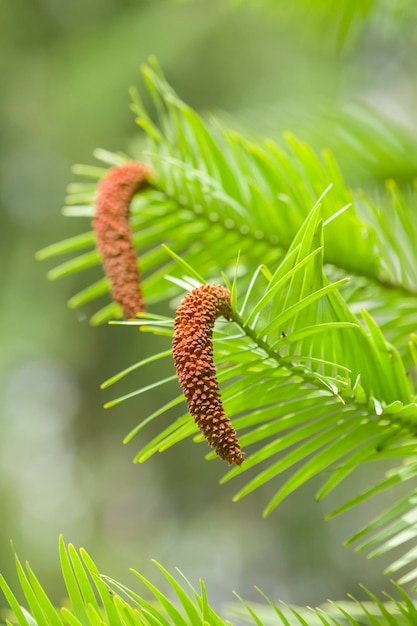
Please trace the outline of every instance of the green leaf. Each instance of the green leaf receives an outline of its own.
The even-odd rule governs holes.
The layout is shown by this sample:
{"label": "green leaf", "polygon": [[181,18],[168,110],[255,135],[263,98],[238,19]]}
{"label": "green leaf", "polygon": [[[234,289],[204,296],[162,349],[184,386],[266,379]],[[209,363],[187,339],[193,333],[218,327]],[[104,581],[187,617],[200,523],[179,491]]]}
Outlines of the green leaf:
{"label": "green leaf", "polygon": [[[62,535],[61,534],[59,544],[59,549],[61,566],[64,579],[73,610],[76,621],[84,626],[89,626],[89,621],[83,596],[80,587],[80,585],[73,570],[73,566],[67,551]],[[63,608],[63,616],[68,619],[69,615],[65,610],[65,617]]]}
{"label": "green leaf", "polygon": [[143,582],[146,587],[152,592],[155,597],[161,604],[165,610],[167,614],[173,621],[173,623],[179,626],[188,626],[186,621],[182,615],[175,606],[163,593],[158,590],[159,589],[137,571],[132,569],[132,573]]}
{"label": "green leaf", "polygon": [[80,554],[83,562],[94,581],[95,586],[97,589],[101,599],[107,617],[108,623],[114,626],[123,626],[123,623],[112,600],[108,586],[104,583],[97,567],[87,552],[81,547]]}
{"label": "green leaf", "polygon": [[102,389],[106,388],[112,385],[120,380],[132,372],[148,364],[162,359],[166,357],[171,356],[172,352],[170,349],[165,351],[157,354],[142,360],[125,369],[102,383],[101,386]]}
{"label": "green leaf", "polygon": [[20,626],[32,626],[32,623],[27,618],[24,612],[14,594],[9,586],[6,581],[3,575],[0,574],[0,587],[14,615],[17,619]]}
{"label": "green leaf", "polygon": [[170,584],[170,585],[175,592],[183,607],[190,620],[190,624],[197,623],[201,618],[201,613],[196,608],[194,604],[186,593],[181,586],[169,572],[160,564],[157,561],[153,560],[153,562],[163,574]]}
{"label": "green leaf", "polygon": [[44,248],[36,253],[36,258],[39,260],[43,260],[69,252],[86,248],[94,244],[95,241],[93,232],[88,232],[70,238]]}

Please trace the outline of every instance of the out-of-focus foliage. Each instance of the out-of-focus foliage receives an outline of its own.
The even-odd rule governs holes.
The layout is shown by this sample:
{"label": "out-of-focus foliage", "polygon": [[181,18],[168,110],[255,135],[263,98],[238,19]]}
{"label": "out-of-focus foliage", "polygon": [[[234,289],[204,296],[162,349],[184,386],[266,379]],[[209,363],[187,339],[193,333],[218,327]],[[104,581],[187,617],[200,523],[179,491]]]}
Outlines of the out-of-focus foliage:
{"label": "out-of-focus foliage", "polygon": [[324,112],[322,106],[297,116],[297,110],[288,111],[287,120],[288,127],[293,127],[293,120],[297,119],[297,133],[314,146],[320,147],[324,144],[336,154],[339,165],[348,185],[355,187],[362,186],[372,192],[379,185],[383,186],[387,179],[393,180],[404,189],[415,179],[417,168],[416,134],[403,124],[391,120],[373,105],[357,102],[346,106]]}
{"label": "out-of-focus foliage", "polygon": [[[168,594],[136,570],[130,570],[145,589],[145,596],[111,578],[102,575],[88,553],[83,549],[77,551],[71,543],[66,547],[61,537],[60,544],[60,558],[62,574],[68,595],[62,607],[55,607],[29,564],[23,565],[15,554],[16,567],[26,606],[21,606],[15,593],[4,578],[0,575],[0,586],[11,609],[3,612],[8,625],[31,626],[35,624],[49,626],[61,626],[68,623],[74,626],[120,626],[127,624],[138,626],[196,626],[200,624],[215,626],[231,626],[228,618],[239,619],[239,623],[266,626],[277,624],[288,626],[299,624],[314,626],[336,624],[340,626],[351,626],[392,624],[396,626],[415,625],[417,617],[417,610],[411,597],[396,584],[395,593],[399,599],[387,594],[389,601],[384,603],[368,590],[364,589],[369,600],[363,602],[353,599],[349,602],[328,603],[316,609],[277,605],[261,592],[268,604],[249,603],[238,597],[241,602],[227,605],[221,614],[210,605],[204,582],[200,579],[199,590],[195,588],[179,570],[173,575],[158,563],[154,562],[167,583]],[[150,593],[154,598],[149,601],[146,596]]]}
{"label": "out-of-focus foliage", "polygon": [[[263,12],[269,19],[274,18],[285,24],[289,28],[298,28],[311,37],[312,41],[329,42],[335,44],[340,48],[346,45],[346,40],[354,40],[365,31],[370,32],[379,31],[387,37],[396,37],[400,28],[405,36],[415,36],[417,32],[416,22],[417,12],[416,6],[413,0],[400,0],[394,3],[387,0],[340,0],[336,3],[332,0],[294,0],[290,3],[283,0],[230,0],[231,5],[238,10],[242,7],[247,7],[251,10]],[[197,2],[200,0],[173,0],[179,2]],[[316,36],[320,32],[320,39]]]}

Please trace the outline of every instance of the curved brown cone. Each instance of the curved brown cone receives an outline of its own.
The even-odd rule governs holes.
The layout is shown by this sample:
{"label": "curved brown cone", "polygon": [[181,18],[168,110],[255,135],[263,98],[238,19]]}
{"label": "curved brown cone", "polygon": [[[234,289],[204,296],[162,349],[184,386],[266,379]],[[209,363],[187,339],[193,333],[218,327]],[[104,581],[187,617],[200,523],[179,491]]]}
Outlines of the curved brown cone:
{"label": "curved brown cone", "polygon": [[220,394],[213,357],[212,333],[215,320],[221,315],[231,320],[230,292],[222,286],[205,284],[193,290],[185,296],[177,310],[173,342],[174,361],[180,384],[187,402],[190,413],[207,440],[221,458],[232,464],[240,465],[244,459],[244,454],[238,441],[236,433],[229,419],[225,414]]}
{"label": "curved brown cone", "polygon": [[131,200],[137,191],[148,186],[151,171],[146,165],[136,162],[126,162],[126,163],[110,169],[99,183],[96,204],[96,213],[93,223],[96,239],[97,247],[100,253],[105,273],[109,280],[111,296],[121,307],[125,318],[134,318],[137,313],[146,310],[142,294],[136,255],[132,240],[132,231],[129,221]]}

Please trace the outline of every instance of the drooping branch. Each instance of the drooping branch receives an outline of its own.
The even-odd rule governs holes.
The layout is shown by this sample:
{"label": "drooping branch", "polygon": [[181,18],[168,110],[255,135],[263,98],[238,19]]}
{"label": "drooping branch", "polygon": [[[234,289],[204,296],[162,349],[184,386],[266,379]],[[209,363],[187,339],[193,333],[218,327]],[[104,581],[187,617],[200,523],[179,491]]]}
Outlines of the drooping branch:
{"label": "drooping branch", "polygon": [[190,413],[207,440],[221,458],[232,464],[240,465],[244,459],[244,454],[238,441],[236,433],[229,419],[226,415],[222,404],[213,356],[212,335],[215,321],[220,315],[231,320],[230,292],[222,286],[205,284],[193,290],[185,296],[177,310],[174,329],[173,346],[174,361],[180,384],[187,402]]}
{"label": "drooping branch", "polygon": [[151,170],[146,165],[136,162],[127,162],[119,166],[111,168],[99,184],[96,202],[96,213],[93,224],[98,249],[101,255],[105,273],[110,282],[111,297],[121,306],[125,318],[134,318],[137,313],[146,310],[141,290],[140,279],[136,255],[132,240],[132,231],[129,220],[131,200],[137,191],[148,186]]}

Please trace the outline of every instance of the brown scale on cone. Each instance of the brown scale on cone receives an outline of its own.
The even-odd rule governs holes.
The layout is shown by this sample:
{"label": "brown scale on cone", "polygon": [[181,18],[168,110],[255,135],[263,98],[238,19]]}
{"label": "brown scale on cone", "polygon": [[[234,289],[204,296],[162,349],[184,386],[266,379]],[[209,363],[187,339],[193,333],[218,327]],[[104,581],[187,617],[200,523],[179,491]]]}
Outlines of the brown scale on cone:
{"label": "brown scale on cone", "polygon": [[232,464],[240,465],[245,458],[237,438],[236,432],[224,411],[220,394],[213,357],[212,336],[215,319],[221,315],[230,321],[232,314],[230,292],[222,286],[205,284],[193,290],[185,296],[177,310],[174,328],[173,347],[174,362],[179,379],[190,413],[207,440],[221,458]]}
{"label": "brown scale on cone", "polygon": [[119,166],[111,168],[99,183],[96,204],[96,213],[93,223],[96,238],[97,248],[101,256],[105,273],[110,283],[111,296],[121,307],[125,318],[134,318],[137,313],[146,310],[141,290],[140,275],[137,265],[137,258],[132,239],[132,231],[129,220],[131,200],[136,192],[148,186],[151,170],[143,164],[136,162],[127,162]]}

